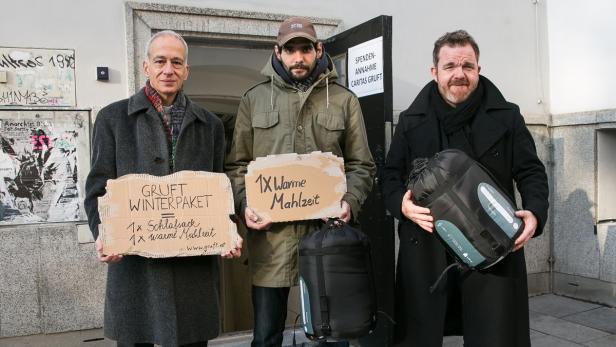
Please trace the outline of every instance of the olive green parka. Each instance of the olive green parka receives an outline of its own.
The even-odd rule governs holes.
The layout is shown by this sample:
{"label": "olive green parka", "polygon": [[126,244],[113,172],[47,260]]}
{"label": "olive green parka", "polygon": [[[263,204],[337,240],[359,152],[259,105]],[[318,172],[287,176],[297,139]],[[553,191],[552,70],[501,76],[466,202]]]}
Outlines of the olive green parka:
{"label": "olive green parka", "polygon": [[[352,218],[356,218],[362,204],[371,190],[376,167],[368,146],[364,122],[359,102],[356,96],[346,88],[336,83],[337,75],[332,60],[328,56],[329,68],[322,74],[305,93],[287,83],[275,72],[270,59],[261,72],[267,80],[249,89],[244,95],[240,103],[230,152],[226,160],[225,170],[231,179],[238,214],[243,217],[246,204],[244,177],[249,163],[254,159],[272,154],[294,153],[303,154],[315,151],[330,152],[344,159],[347,184],[347,192],[343,198],[351,206]],[[296,285],[298,277],[297,260],[297,247],[302,236],[319,228],[322,221],[275,222],[268,231],[248,230],[247,240],[250,266],[253,285],[267,287],[288,287]]]}

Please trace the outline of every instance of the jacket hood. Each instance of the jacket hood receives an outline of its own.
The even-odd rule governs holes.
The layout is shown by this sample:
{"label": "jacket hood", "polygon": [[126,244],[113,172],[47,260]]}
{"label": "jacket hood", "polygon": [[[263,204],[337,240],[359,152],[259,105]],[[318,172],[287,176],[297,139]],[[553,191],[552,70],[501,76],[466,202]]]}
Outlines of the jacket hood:
{"label": "jacket hood", "polygon": [[[328,63],[328,67],[325,72],[318,77],[315,81],[313,85],[319,87],[324,87],[326,83],[331,83],[337,79],[338,75],[334,65],[333,61],[329,55],[325,52]],[[272,53],[264,66],[261,71],[261,74],[267,78],[268,80],[272,79],[274,83],[281,87],[294,88],[282,79],[274,69],[272,65],[271,61],[273,57],[274,53]]]}

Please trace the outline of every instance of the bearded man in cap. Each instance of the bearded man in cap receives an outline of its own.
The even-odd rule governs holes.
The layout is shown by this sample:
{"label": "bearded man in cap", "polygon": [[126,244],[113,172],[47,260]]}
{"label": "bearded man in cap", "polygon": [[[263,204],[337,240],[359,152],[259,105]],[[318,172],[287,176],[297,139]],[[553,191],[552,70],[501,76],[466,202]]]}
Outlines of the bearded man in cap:
{"label": "bearded man in cap", "polygon": [[[371,189],[376,168],[368,146],[364,122],[358,99],[351,91],[336,83],[337,75],[331,58],[325,53],[323,44],[318,41],[312,23],[305,18],[293,17],[284,21],[280,27],[273,54],[262,70],[266,80],[250,89],[244,94],[239,107],[231,149],[226,161],[225,169],[232,181],[238,213],[243,216],[248,230],[247,236],[252,283],[252,296],[255,326],[252,347],[281,346],[285,324],[289,289],[298,283],[297,251],[299,240],[305,235],[321,227],[324,221],[318,220],[273,223],[259,216],[246,204],[244,177],[249,163],[254,159],[272,154],[294,153],[303,154],[315,151],[331,152],[344,159],[347,184],[347,190],[341,202],[342,212],[339,218],[346,222],[356,220],[361,206]],[[347,346],[348,342],[338,342],[342,346]]]}

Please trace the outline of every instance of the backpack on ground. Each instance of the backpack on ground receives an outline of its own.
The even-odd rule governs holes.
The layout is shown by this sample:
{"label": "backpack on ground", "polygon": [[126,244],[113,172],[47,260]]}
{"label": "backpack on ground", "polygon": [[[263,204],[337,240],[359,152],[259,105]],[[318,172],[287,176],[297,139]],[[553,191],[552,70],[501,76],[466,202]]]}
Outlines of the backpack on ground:
{"label": "backpack on ground", "polygon": [[306,336],[313,340],[323,340],[328,338],[341,339],[349,339],[361,337],[368,334],[375,328],[377,307],[369,241],[366,235],[337,219],[330,219],[321,229],[304,237],[299,244],[299,280],[302,322]]}

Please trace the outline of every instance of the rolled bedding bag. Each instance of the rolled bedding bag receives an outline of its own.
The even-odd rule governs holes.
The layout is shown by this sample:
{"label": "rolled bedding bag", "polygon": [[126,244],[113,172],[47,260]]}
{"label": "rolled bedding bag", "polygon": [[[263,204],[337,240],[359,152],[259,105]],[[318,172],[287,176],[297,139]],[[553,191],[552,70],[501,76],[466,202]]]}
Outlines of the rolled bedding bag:
{"label": "rolled bedding bag", "polygon": [[414,203],[420,206],[429,208],[434,219],[434,232],[448,251],[460,263],[471,269],[485,269],[499,262],[512,250],[515,240],[524,228],[523,220],[515,216],[515,204],[485,168],[462,151],[454,149],[448,149],[438,153],[430,159],[416,159],[413,163],[413,168],[407,183],[407,188],[411,190]]}

